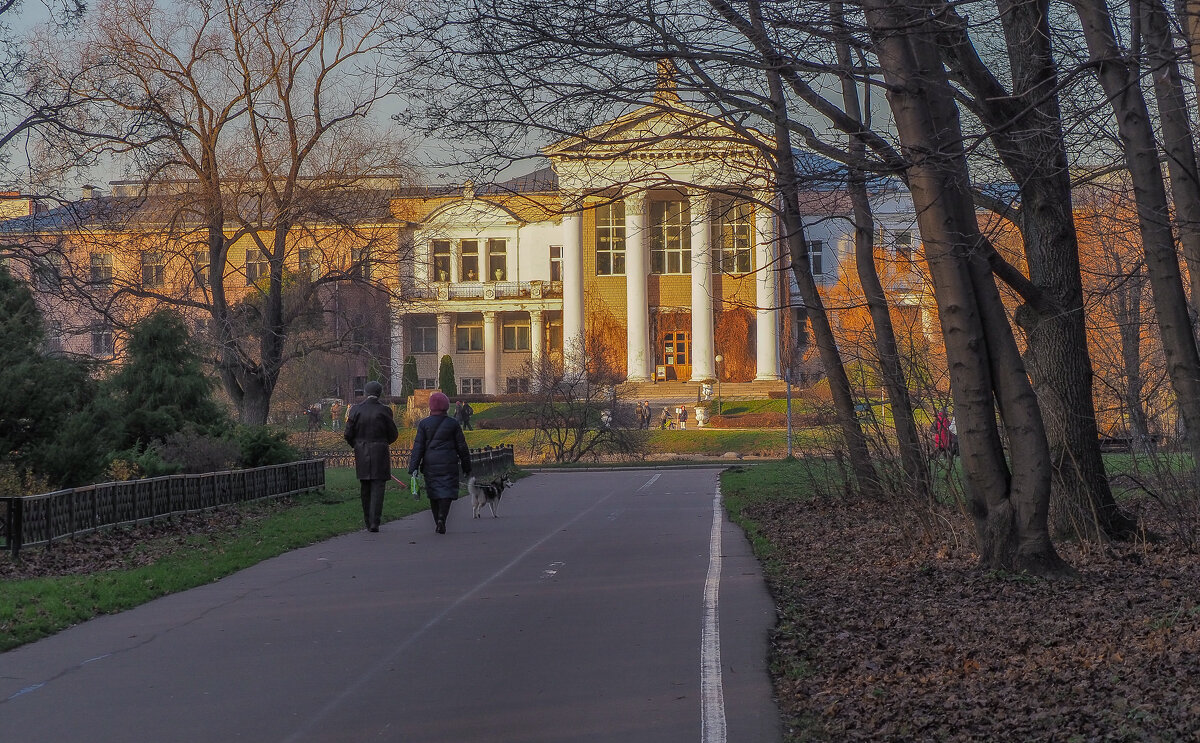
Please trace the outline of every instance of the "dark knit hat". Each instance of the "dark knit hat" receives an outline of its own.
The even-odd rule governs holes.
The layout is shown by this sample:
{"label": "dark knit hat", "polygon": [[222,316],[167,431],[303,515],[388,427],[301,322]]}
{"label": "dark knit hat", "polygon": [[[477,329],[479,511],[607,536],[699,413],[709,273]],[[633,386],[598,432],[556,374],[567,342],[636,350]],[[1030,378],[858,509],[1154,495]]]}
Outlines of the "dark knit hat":
{"label": "dark knit hat", "polygon": [[431,413],[444,412],[448,411],[449,407],[449,398],[443,393],[439,391],[431,394],[429,401],[429,409]]}
{"label": "dark knit hat", "polygon": [[364,390],[365,395],[369,397],[378,397],[382,394],[383,388],[380,382],[372,380],[366,383]]}

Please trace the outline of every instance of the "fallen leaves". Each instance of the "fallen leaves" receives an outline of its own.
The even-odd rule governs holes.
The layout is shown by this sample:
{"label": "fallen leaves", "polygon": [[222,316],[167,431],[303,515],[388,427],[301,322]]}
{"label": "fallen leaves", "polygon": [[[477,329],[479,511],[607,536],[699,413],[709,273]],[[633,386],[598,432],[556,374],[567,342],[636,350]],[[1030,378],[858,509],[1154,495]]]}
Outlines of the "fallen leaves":
{"label": "fallen leaves", "polygon": [[870,506],[788,501],[756,503],[747,513],[778,550],[777,572],[769,579],[781,616],[774,638],[772,666],[778,696],[794,740],[1075,741],[1200,741],[1200,557],[1170,542],[1109,546],[1059,544],[1060,553],[1081,573],[1076,581],[1042,581],[1026,576],[980,572],[969,549],[934,543],[918,546],[894,526],[895,510],[874,512]]}

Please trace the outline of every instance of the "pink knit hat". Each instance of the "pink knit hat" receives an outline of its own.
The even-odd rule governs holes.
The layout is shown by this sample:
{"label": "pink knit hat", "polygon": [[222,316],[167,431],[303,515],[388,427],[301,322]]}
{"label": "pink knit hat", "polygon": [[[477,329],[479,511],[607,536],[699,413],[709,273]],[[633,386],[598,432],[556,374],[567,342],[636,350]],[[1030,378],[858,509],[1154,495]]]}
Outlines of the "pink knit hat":
{"label": "pink knit hat", "polygon": [[431,413],[447,412],[449,408],[449,398],[442,392],[438,391],[431,394],[429,401],[429,409]]}

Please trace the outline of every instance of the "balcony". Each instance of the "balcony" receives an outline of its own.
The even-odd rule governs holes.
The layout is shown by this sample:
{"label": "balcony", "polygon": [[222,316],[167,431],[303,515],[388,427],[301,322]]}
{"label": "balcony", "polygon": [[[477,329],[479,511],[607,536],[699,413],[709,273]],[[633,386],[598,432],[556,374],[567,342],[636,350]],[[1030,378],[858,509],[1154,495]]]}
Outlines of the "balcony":
{"label": "balcony", "polygon": [[537,299],[562,296],[562,281],[542,281],[538,280],[522,282],[518,281],[440,283],[423,283],[410,279],[404,279],[396,288],[396,294],[405,300],[468,301],[515,299]]}

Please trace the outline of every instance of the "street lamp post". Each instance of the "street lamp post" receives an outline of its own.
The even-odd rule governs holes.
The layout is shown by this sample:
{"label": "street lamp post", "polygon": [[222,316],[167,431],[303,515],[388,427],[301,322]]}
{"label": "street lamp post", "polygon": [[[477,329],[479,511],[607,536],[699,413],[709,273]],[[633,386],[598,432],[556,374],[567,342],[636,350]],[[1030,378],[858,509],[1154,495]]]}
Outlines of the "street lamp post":
{"label": "street lamp post", "polygon": [[721,371],[720,366],[723,359],[723,355],[717,354],[714,359],[716,366],[717,396],[717,414],[719,417],[722,413],[722,407],[723,401],[721,395]]}

